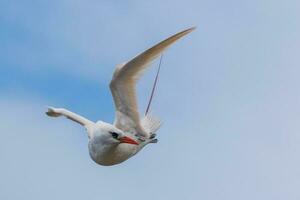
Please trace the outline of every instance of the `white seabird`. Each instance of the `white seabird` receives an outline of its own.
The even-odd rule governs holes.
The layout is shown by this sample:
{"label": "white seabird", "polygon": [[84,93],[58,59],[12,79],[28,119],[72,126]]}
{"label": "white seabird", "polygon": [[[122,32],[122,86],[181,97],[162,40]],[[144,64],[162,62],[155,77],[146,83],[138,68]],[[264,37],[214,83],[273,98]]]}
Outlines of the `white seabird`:
{"label": "white seabird", "polygon": [[141,119],[138,111],[135,88],[137,80],[141,74],[150,64],[153,60],[159,56],[171,45],[181,38],[194,30],[196,28],[189,28],[166,39],[140,54],[131,60],[123,64],[117,66],[113,75],[110,85],[111,92],[115,103],[116,115],[114,124],[105,123],[104,121],[93,122],[81,116],[63,108],[59,108],[49,107],[46,113],[48,116],[55,117],[64,116],[69,119],[78,123],[86,128],[89,140],[89,152],[92,159],[98,164],[107,166],[121,163],[134,155],[142,149],[146,144],[158,142],[154,135],[161,125],[159,120],[148,115],[147,115]]}

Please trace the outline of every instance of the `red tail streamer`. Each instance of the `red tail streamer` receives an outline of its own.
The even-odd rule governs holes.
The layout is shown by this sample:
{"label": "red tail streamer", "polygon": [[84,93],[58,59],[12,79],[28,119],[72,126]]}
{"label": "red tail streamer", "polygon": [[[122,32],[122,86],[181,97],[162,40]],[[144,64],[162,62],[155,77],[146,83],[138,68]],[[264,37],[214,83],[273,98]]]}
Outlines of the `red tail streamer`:
{"label": "red tail streamer", "polygon": [[151,104],[153,98],[157,83],[160,70],[163,56],[163,53],[160,58],[159,66],[157,71],[156,75],[152,89],[151,94],[147,107],[145,114],[146,115],[148,114]]}

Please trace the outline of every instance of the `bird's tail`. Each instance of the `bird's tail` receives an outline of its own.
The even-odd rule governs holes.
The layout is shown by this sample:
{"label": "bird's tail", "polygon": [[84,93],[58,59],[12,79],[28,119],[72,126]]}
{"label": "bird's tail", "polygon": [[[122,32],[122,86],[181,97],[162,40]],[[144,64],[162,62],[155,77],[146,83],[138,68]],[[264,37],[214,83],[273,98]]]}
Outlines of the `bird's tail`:
{"label": "bird's tail", "polygon": [[159,129],[162,124],[161,120],[160,120],[157,118],[149,114],[147,114],[143,119],[142,117],[141,124],[142,126],[145,131],[151,135],[155,134],[158,129]]}

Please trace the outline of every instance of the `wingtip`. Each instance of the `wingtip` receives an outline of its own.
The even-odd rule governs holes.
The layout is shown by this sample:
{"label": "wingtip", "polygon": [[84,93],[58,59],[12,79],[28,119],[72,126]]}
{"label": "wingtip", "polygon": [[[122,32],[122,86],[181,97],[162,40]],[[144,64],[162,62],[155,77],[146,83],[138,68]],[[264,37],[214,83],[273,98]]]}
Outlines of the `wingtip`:
{"label": "wingtip", "polygon": [[198,27],[196,26],[194,26],[188,29],[194,30]]}
{"label": "wingtip", "polygon": [[54,107],[47,106],[47,110],[48,109],[45,113],[47,116],[52,117],[56,117],[60,116],[60,113],[56,112],[56,111]]}
{"label": "wingtip", "polygon": [[184,32],[188,32],[189,33],[193,31],[198,27],[194,26],[192,27],[191,27],[185,30]]}
{"label": "wingtip", "polygon": [[195,26],[193,27],[191,27],[180,32],[174,35],[175,37],[179,39],[179,38],[183,37],[183,36],[188,34],[195,30],[197,27]]}

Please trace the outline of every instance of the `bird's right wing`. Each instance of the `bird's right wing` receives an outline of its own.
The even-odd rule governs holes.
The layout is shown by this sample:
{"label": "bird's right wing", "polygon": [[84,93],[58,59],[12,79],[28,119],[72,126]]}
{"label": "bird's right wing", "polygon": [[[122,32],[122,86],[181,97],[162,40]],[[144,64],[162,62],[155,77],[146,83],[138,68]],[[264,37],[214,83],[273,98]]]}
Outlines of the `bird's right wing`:
{"label": "bird's right wing", "polygon": [[137,56],[128,62],[122,65],[119,65],[116,69],[110,84],[110,88],[112,93],[116,109],[115,126],[121,130],[135,134],[147,135],[141,126],[136,97],[135,87],[137,79],[139,78],[141,74],[153,60],[159,56],[165,50],[172,44],[182,37],[193,31],[196,28],[190,28],[174,35],[168,38],[147,50]]}

